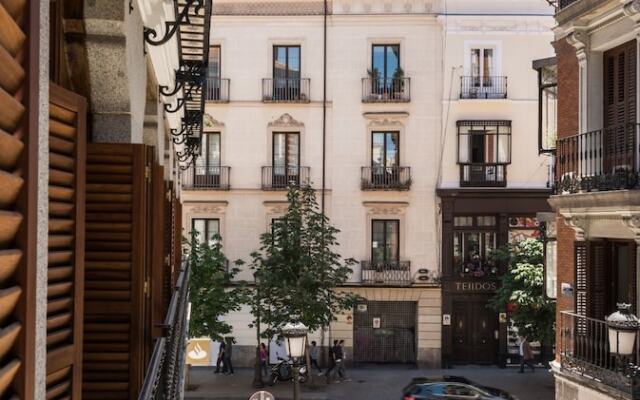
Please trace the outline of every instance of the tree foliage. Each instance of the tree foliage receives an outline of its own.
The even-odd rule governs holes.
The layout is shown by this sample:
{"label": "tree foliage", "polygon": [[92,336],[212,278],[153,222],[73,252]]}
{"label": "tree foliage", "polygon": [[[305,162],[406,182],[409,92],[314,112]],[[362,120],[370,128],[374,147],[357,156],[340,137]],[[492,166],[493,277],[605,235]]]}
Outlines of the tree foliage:
{"label": "tree foliage", "polygon": [[315,190],[308,186],[290,185],[287,193],[288,209],[284,217],[274,220],[271,231],[261,235],[259,251],[253,252],[251,266],[258,281],[256,297],[252,303],[252,313],[256,318],[259,313],[264,327],[262,336],[268,338],[279,335],[282,327],[293,319],[303,323],[312,331],[328,326],[336,314],[353,307],[358,297],[335,289],[346,282],[356,261],[352,259],[342,260],[341,256],[332,250],[339,245],[336,238],[339,229],[332,227],[328,218],[319,211]]}
{"label": "tree foliage", "polygon": [[536,239],[528,239],[517,243],[508,245],[496,250],[493,255],[499,262],[507,263],[508,271],[501,277],[501,284],[496,294],[489,303],[492,308],[501,312],[508,304],[513,309],[510,316],[519,332],[525,335],[531,340],[547,344],[553,343],[555,336],[555,303],[544,296],[543,242]]}
{"label": "tree foliage", "polygon": [[190,285],[189,300],[191,304],[191,310],[189,326],[189,336],[194,337],[209,337],[213,339],[218,339],[231,332],[231,326],[225,322],[220,320],[221,317],[231,312],[240,310],[242,304],[247,301],[246,290],[242,282],[233,282],[234,278],[239,271],[238,267],[242,262],[237,260],[232,267],[223,253],[220,236],[214,236],[210,242],[197,240],[198,233],[194,231],[191,235],[191,239],[187,248],[190,267]]}

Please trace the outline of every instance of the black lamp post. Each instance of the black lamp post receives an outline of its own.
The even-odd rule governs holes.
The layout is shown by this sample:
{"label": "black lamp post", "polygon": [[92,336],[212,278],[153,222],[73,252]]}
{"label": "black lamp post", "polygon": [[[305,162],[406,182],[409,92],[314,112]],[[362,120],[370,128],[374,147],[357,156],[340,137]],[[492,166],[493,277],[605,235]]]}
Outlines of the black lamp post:
{"label": "black lamp post", "polygon": [[260,354],[261,347],[260,344],[260,332],[261,328],[260,323],[260,308],[261,304],[259,280],[259,274],[257,270],[254,274],[254,278],[256,290],[255,302],[256,306],[256,339],[257,339],[254,371],[253,388],[260,388],[264,387],[262,376]]}
{"label": "black lamp post", "polygon": [[640,328],[640,321],[635,315],[631,313],[631,304],[617,303],[618,310],[607,317],[606,321],[608,328],[609,349],[611,353],[616,359],[616,368],[621,372],[626,373],[627,365],[626,361],[633,355],[638,332]]}
{"label": "black lamp post", "polygon": [[308,330],[308,329],[302,322],[290,322],[283,327],[282,334],[286,341],[287,352],[293,361],[294,383],[294,400],[299,400],[299,382],[300,360],[305,354]]}

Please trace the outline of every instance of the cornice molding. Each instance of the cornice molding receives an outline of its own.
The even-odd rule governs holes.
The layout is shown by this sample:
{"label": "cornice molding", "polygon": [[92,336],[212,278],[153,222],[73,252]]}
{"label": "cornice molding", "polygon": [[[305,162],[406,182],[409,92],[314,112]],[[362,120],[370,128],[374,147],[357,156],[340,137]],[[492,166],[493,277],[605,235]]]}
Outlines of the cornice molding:
{"label": "cornice molding", "polygon": [[409,204],[408,202],[390,202],[382,201],[378,202],[372,201],[364,201],[363,205],[366,209],[368,215],[403,215],[405,212]]}

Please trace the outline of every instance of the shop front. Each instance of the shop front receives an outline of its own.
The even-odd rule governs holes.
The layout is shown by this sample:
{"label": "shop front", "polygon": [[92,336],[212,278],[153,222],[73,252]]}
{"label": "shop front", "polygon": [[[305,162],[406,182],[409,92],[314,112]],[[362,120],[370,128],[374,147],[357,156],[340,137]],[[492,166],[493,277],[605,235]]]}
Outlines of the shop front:
{"label": "shop front", "polygon": [[546,199],[550,193],[546,190],[524,190],[502,189],[498,190],[462,189],[440,189],[438,193],[442,202],[442,286],[443,290],[442,319],[442,366],[447,368],[457,365],[504,365],[515,360],[514,354],[515,333],[509,322],[507,309],[494,310],[488,304],[499,288],[501,274],[506,273],[506,265],[492,257],[495,250],[507,244],[535,237],[539,234],[538,223],[535,217],[536,213],[548,211]]}

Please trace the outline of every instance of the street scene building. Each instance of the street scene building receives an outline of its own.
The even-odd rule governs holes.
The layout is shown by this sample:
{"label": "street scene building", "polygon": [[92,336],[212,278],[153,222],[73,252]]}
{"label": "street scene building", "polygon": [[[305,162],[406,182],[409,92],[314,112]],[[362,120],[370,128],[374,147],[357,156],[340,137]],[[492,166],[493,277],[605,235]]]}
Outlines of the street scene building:
{"label": "street scene building", "polygon": [[556,399],[604,399],[637,398],[637,382],[634,373],[629,373],[630,364],[637,364],[637,350],[623,357],[615,352],[616,340],[609,342],[610,331],[605,319],[619,308],[618,304],[627,304],[631,313],[637,313],[638,225],[638,179],[637,81],[638,55],[637,24],[640,19],[640,7],[636,1],[560,1],[557,8],[554,46],[557,56],[558,120],[558,139],[556,147],[556,178],[555,191],[549,202],[557,215],[552,224],[557,244],[547,248],[557,264],[547,262],[547,271],[558,271],[549,278],[557,296],[557,358],[552,365],[556,380]]}
{"label": "street scene building", "polygon": [[[331,337],[343,339],[354,363],[406,363],[434,367],[457,364],[506,364],[508,357],[507,322],[487,308],[487,300],[495,291],[502,269],[487,265],[490,250],[537,232],[536,212],[548,211],[550,158],[537,153],[538,77],[530,65],[533,60],[552,56],[552,8],[544,1],[522,1],[505,17],[499,1],[476,3],[456,1],[399,3],[338,1],[330,2],[325,27],[324,8],[321,2],[291,1],[250,3],[225,0],[214,4],[205,123],[202,156],[182,176],[183,225],[198,230],[203,236],[220,233],[228,259],[244,258],[259,246],[258,239],[287,208],[286,187],[289,181],[309,183],[322,194],[322,206],[335,227],[341,230],[339,254],[359,260],[347,285],[341,288],[361,295],[366,300],[351,312],[339,315],[331,327]],[[238,365],[254,365],[255,331],[248,328],[252,316],[246,311],[227,317],[233,323]],[[252,281],[251,272],[247,268],[237,278]]]}

